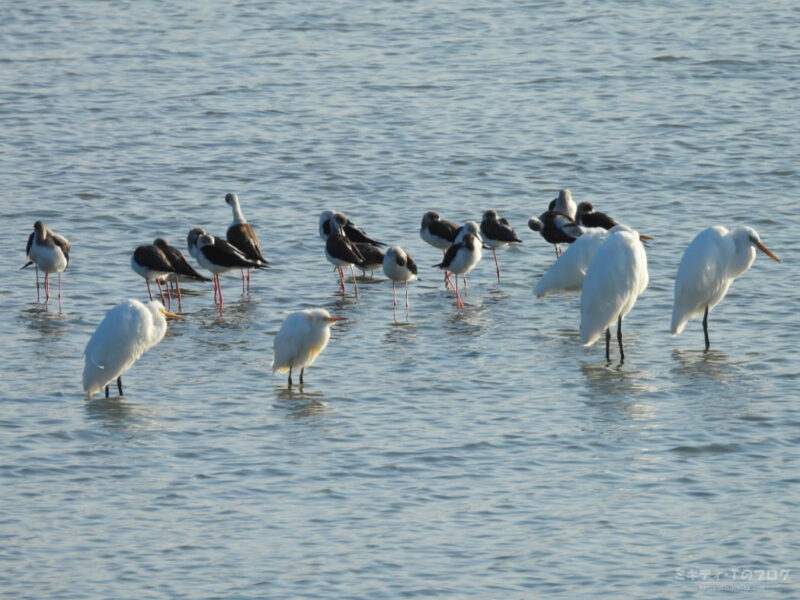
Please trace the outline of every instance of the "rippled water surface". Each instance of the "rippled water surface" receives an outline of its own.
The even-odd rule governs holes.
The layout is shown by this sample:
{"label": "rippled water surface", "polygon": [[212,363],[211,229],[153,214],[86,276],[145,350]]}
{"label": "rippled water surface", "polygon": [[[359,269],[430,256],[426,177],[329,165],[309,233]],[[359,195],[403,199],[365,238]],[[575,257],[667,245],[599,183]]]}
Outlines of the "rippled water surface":
{"label": "rippled water surface", "polygon": [[[749,597],[797,597],[800,592],[800,545],[797,536],[800,441],[796,237],[800,9],[792,2],[390,2],[10,2],[0,12],[0,170],[4,235],[0,365],[0,565],[0,596],[7,598],[676,598],[719,597],[725,585]],[[145,284],[128,266],[132,248],[162,235],[181,248],[193,225],[223,234],[232,217],[222,196],[236,190],[274,268],[253,275],[252,293],[242,297],[238,274],[224,275],[225,311],[215,311],[210,286],[187,284],[183,318],[125,375],[125,397],[85,401],[81,387],[82,349],[106,310],[126,297],[146,298]],[[627,363],[606,363],[602,346],[581,347],[577,294],[534,299],[532,285],[554,258],[553,249],[525,225],[563,187],[653,238],[648,251],[651,284],[625,321]],[[700,229],[717,224],[754,226],[783,263],[760,257],[711,315],[712,350],[704,354],[699,320],[675,339],[668,334],[674,273],[683,250]],[[382,277],[361,281],[361,297],[341,297],[317,233],[317,215],[325,208],[344,210],[373,236],[408,249],[420,265],[422,281],[411,284],[411,313],[392,315],[391,286]],[[471,275],[466,308],[458,313],[434,265],[442,256],[417,235],[421,215],[432,208],[455,222],[476,219],[493,207],[513,223],[524,243],[499,252],[503,275],[498,286],[489,254]],[[299,390],[269,372],[273,336],[288,311],[319,306],[346,317]],[[36,302],[33,272],[21,271],[26,237],[37,218],[70,238],[74,248],[63,281],[63,310]]]}

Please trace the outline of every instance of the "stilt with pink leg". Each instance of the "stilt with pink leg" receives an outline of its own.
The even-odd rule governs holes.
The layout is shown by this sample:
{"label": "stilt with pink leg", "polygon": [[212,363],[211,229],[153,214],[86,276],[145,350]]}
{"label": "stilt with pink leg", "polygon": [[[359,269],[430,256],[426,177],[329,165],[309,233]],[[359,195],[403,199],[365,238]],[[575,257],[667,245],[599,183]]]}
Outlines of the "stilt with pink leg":
{"label": "stilt with pink leg", "polygon": [[[460,241],[454,244],[448,249],[442,262],[434,266],[449,271],[455,275],[454,288],[457,310],[460,310],[464,305],[462,298],[458,290],[458,275],[464,276],[469,272],[477,265],[481,258],[481,248],[482,244],[480,238],[471,232],[467,232]],[[466,278],[464,278],[464,284],[466,289]]]}
{"label": "stilt with pink leg", "polygon": [[213,273],[216,293],[215,300],[221,308],[224,302],[219,276],[221,274],[236,269],[264,269],[268,268],[266,264],[260,264],[253,261],[248,258],[228,242],[218,237],[202,233],[197,239],[196,246],[196,257],[201,266]]}
{"label": "stilt with pink leg", "polygon": [[28,237],[26,248],[26,253],[28,260],[21,268],[23,269],[31,265],[35,266],[36,276],[37,302],[40,302],[39,281],[38,272],[40,268],[44,273],[44,279],[45,305],[50,298],[49,275],[55,272],[58,276],[59,312],[61,308],[61,295],[60,274],[68,267],[70,245],[69,241],[63,236],[46,227],[43,222],[37,220],[34,224],[34,230]]}

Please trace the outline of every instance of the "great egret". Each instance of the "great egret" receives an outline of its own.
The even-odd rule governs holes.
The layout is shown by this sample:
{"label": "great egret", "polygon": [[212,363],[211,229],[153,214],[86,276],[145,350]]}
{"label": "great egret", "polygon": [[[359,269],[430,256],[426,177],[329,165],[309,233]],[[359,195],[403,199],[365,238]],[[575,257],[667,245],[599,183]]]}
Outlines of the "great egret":
{"label": "great egret", "polygon": [[178,318],[180,316],[166,311],[159,301],[151,301],[146,304],[130,298],[109,310],[89,340],[84,350],[85,362],[83,374],[83,387],[87,394],[87,400],[91,400],[93,394],[105,388],[105,397],[109,396],[109,384],[116,378],[120,396],[123,395],[121,377],[145,351],[159,343],[168,329],[165,317]]}
{"label": "great egret", "polygon": [[461,309],[464,305],[463,301],[458,291],[458,275],[465,275],[477,265],[481,258],[481,252],[482,242],[478,236],[468,231],[460,242],[455,243],[448,248],[441,263],[433,265],[456,275],[454,289],[457,309]]}
{"label": "great egret", "polygon": [[331,218],[336,214],[344,215],[345,222],[343,228],[343,232],[346,238],[352,242],[380,247],[386,244],[370,237],[361,229],[353,224],[347,216],[340,212],[336,211],[325,210],[320,214],[319,221],[319,234],[323,241],[327,240],[334,228],[332,227]]}
{"label": "great egret", "polygon": [[581,291],[584,279],[588,266],[601,244],[606,240],[608,233],[605,229],[597,228],[587,228],[552,265],[544,274],[534,288],[534,292],[537,297],[542,297],[551,293],[565,291]]}
{"label": "great egret", "polygon": [[288,385],[292,386],[292,368],[300,368],[300,386],[304,383],[303,377],[305,368],[311,365],[317,357],[327,345],[330,337],[330,326],[344,319],[343,317],[331,317],[327,310],[321,309],[296,311],[288,315],[283,322],[273,342],[273,351],[272,372],[284,372],[288,370]]}
{"label": "great egret", "polygon": [[70,243],[66,238],[47,227],[40,221],[35,221],[34,230],[28,237],[26,248],[26,255],[29,259],[20,269],[24,269],[32,264],[35,266],[36,275],[37,303],[39,299],[39,287],[38,270],[41,269],[45,273],[44,284],[46,300],[50,298],[49,279],[49,274],[57,272],[58,280],[58,297],[60,310],[61,292],[61,273],[67,268],[69,260]]}
{"label": "great egret", "polygon": [[341,293],[345,294],[345,288],[343,267],[350,267],[353,278],[355,296],[358,297],[358,287],[352,265],[365,266],[365,260],[355,243],[345,235],[344,228],[347,221],[346,215],[337,212],[333,214],[329,221],[331,229],[325,243],[325,255],[327,260],[336,267],[338,273]]}
{"label": "great egret", "polygon": [[386,276],[392,280],[393,298],[393,306],[397,306],[396,295],[396,282],[404,282],[405,288],[405,301],[406,311],[410,307],[408,295],[408,281],[417,279],[417,266],[412,257],[399,246],[393,246],[387,249],[383,262],[383,270]]}
{"label": "great egret", "polygon": [[[228,193],[225,197],[225,202],[232,208],[233,216],[233,220],[227,231],[226,235],[227,241],[235,247],[243,254],[252,261],[262,265],[268,265],[269,263],[263,256],[257,236],[253,229],[243,216],[237,194],[233,193]],[[245,281],[247,290],[249,292],[250,276],[250,269],[241,269],[242,278],[243,294],[245,291]]]}
{"label": "great egret", "polygon": [[492,249],[496,270],[497,281],[500,282],[500,272],[498,260],[496,254],[496,249],[512,243],[521,243],[521,239],[513,229],[507,219],[499,217],[497,211],[492,209],[484,212],[480,226],[480,232],[485,244]]}
{"label": "great egret", "polygon": [[223,296],[218,275],[235,269],[246,269],[251,268],[264,269],[268,266],[249,259],[230,243],[218,237],[203,233],[198,237],[196,243],[198,263],[204,268],[212,272],[215,286],[215,303],[218,295],[220,307],[223,303]]}
{"label": "great egret", "polygon": [[571,191],[568,189],[562,189],[556,198],[549,203],[548,211],[555,211],[567,215],[573,222],[576,218],[576,213],[577,207],[571,195]]}
{"label": "great egret", "polygon": [[548,210],[540,215],[538,218],[532,217],[528,220],[528,225],[531,230],[539,232],[542,237],[548,242],[554,245],[557,259],[561,254],[560,243],[572,243],[582,234],[583,229],[576,224],[573,219],[566,214],[553,210]]}
{"label": "great egret", "polygon": [[637,298],[647,286],[649,280],[646,253],[638,233],[627,227],[618,226],[615,230],[609,233],[589,263],[584,280],[581,295],[581,321],[580,326],[581,342],[587,346],[592,344],[606,331],[606,359],[610,361],[610,327],[617,322],[617,336],[620,352],[620,363],[624,363],[624,352],[622,338],[622,321],[635,304]]}
{"label": "great egret", "polygon": [[703,314],[703,327],[706,351],[710,346],[708,331],[708,313],[723,299],[734,279],[744,273],[753,263],[756,257],[756,248],[775,261],[780,262],[778,258],[762,243],[757,232],[752,227],[736,227],[731,229],[721,226],[714,226],[700,232],[688,246],[680,262],[674,286],[674,303],[671,326],[672,336],[682,332],[687,322],[696,315]]}

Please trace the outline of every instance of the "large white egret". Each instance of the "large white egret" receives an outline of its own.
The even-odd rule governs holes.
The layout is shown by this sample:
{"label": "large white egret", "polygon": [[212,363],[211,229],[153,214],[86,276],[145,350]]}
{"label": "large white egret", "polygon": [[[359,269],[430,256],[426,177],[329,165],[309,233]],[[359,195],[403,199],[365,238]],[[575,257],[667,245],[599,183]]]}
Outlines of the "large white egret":
{"label": "large white egret", "polygon": [[23,269],[33,264],[36,270],[37,302],[39,301],[39,285],[38,272],[40,268],[45,274],[44,278],[45,298],[50,299],[49,274],[58,273],[58,298],[60,307],[61,293],[61,273],[67,268],[69,261],[69,252],[71,245],[65,237],[56,233],[47,227],[40,221],[35,221],[34,230],[28,237],[26,248],[26,254],[29,260],[20,268]]}
{"label": "large white egret", "polygon": [[327,345],[330,337],[330,326],[344,319],[343,317],[331,317],[328,311],[324,309],[314,309],[294,312],[286,317],[274,339],[273,350],[272,372],[284,372],[288,370],[288,385],[292,386],[292,368],[300,368],[300,386],[304,383],[303,377],[305,368],[311,365],[317,357]]}
{"label": "large white egret", "polygon": [[537,297],[542,297],[551,293],[565,291],[581,291],[583,284],[584,278],[589,265],[597,250],[605,241],[609,232],[600,228],[587,228],[561,255],[544,274],[534,288],[534,292]]}
{"label": "large white egret", "polygon": [[123,396],[121,377],[145,351],[159,343],[164,336],[167,328],[166,317],[179,318],[178,315],[166,311],[161,303],[154,300],[145,304],[133,299],[129,299],[110,309],[89,340],[84,351],[85,361],[83,376],[83,387],[87,394],[87,400],[91,399],[93,394],[105,388],[105,397],[109,395],[109,384],[116,378],[120,396]]}
{"label": "large white egret", "polygon": [[629,228],[625,227],[609,233],[606,239],[597,250],[588,267],[584,278],[581,296],[581,321],[580,326],[581,342],[587,346],[593,344],[606,331],[606,359],[610,361],[610,327],[617,322],[617,336],[620,352],[620,363],[624,362],[624,352],[622,340],[622,319],[633,307],[637,298],[647,286],[649,280],[646,253],[638,233]]}
{"label": "large white egret", "polygon": [[671,326],[672,336],[682,332],[687,322],[696,315],[703,314],[703,327],[706,351],[710,346],[708,331],[708,314],[724,297],[734,279],[744,273],[754,262],[757,248],[776,262],[781,262],[761,241],[757,232],[752,227],[736,227],[731,229],[721,226],[715,226],[704,230],[697,235],[687,248],[679,265],[674,287],[674,302]]}

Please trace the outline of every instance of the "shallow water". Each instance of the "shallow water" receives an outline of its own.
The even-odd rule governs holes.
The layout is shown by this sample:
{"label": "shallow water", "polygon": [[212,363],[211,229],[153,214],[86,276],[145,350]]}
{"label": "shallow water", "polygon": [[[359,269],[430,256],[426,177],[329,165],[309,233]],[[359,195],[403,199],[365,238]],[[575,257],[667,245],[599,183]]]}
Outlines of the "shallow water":
{"label": "shallow water", "polygon": [[[0,595],[12,598],[381,598],[414,597],[692,598],[718,595],[725,584],[760,597],[796,597],[800,566],[796,529],[800,415],[797,406],[798,275],[791,230],[798,194],[797,6],[778,2],[696,6],[692,3],[422,2],[324,3],[8,3],[2,16],[0,74],[2,214],[6,226],[0,358],[2,513]],[[145,285],[129,266],[131,249],[161,235],[183,250],[188,229],[200,225],[222,235],[231,218],[223,196],[236,190],[274,268],[253,275],[251,295],[241,296],[238,274],[224,277],[225,311],[215,311],[210,287],[189,284],[181,321],[124,376],[126,397],[85,401],[80,385],[83,347],[106,310],[126,297],[145,298]],[[624,323],[627,363],[606,363],[602,346],[580,347],[577,294],[534,299],[531,287],[555,257],[552,248],[525,225],[563,187],[653,238],[648,251],[650,285]],[[700,229],[716,224],[754,226],[782,264],[760,257],[711,314],[712,351],[704,353],[699,320],[675,339],[668,335],[674,273],[683,250]],[[389,282],[362,281],[360,298],[341,297],[317,233],[317,214],[326,207],[344,210],[373,236],[411,251],[423,277],[411,286],[411,310],[393,317]],[[477,220],[488,207],[511,219],[524,244],[499,251],[503,280],[498,286],[489,254],[471,275],[467,307],[458,313],[434,265],[442,256],[418,237],[421,215],[432,208],[453,221]],[[269,372],[272,338],[288,311],[319,306],[346,317],[299,390]],[[63,281],[63,311],[36,302],[33,272],[20,271],[26,238],[37,218],[70,239],[74,248]]]}

